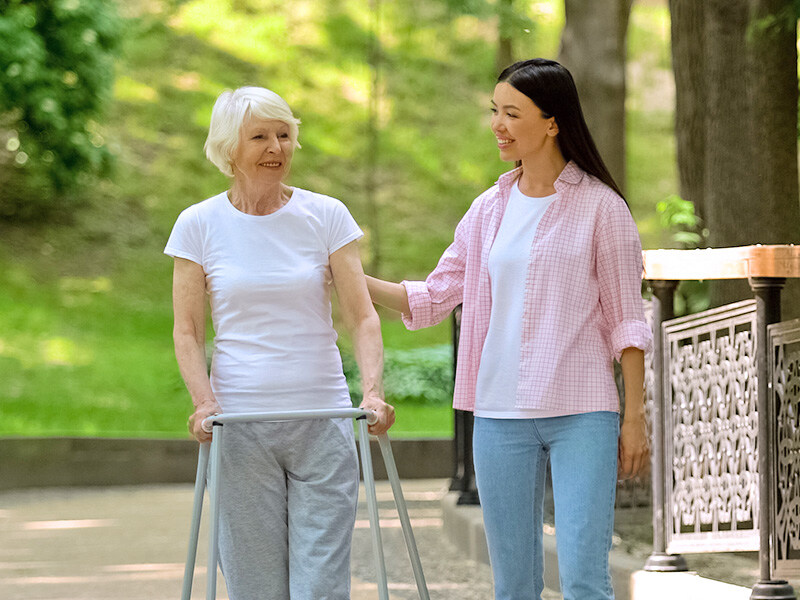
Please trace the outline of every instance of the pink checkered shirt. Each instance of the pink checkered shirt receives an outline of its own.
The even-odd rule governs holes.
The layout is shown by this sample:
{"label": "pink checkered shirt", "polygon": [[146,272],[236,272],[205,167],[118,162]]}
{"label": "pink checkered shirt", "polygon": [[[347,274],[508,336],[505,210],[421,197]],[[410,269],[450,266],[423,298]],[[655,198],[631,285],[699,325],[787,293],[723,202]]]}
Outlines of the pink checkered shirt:
{"label": "pink checkered shirt", "polygon": [[[643,265],[639,234],[626,203],[607,186],[570,161],[554,184],[559,196],[547,209],[537,229],[531,249],[526,285],[518,385],[515,404],[517,408],[557,410],[575,414],[593,411],[619,411],[619,401],[613,375],[613,358],[619,358],[626,347],[650,349],[653,334],[645,321],[641,292]],[[487,333],[492,306],[488,264],[489,251],[496,235],[514,182],[522,171],[516,168],[500,177],[496,184],[476,199],[456,229],[454,240],[426,281],[403,281],[408,293],[411,314],[402,317],[409,330],[440,323],[458,304],[463,304],[453,408],[472,411],[482,350]]]}

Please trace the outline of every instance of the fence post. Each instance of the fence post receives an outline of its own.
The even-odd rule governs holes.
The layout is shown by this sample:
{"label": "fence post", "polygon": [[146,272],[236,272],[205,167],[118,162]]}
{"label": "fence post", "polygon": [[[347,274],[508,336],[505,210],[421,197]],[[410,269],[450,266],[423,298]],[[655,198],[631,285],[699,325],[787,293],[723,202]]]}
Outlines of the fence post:
{"label": "fence post", "polygon": [[665,504],[665,478],[671,474],[671,465],[666,465],[664,435],[665,410],[669,410],[671,400],[664,396],[664,380],[666,359],[663,346],[662,323],[674,317],[674,294],[679,281],[667,280],[650,280],[650,284],[653,294],[653,328],[654,340],[653,359],[654,379],[653,390],[651,468],[653,520],[653,551],[645,563],[644,570],[654,572],[672,572],[688,570],[685,560],[681,555],[671,555],[666,553],[666,535],[664,510]]}
{"label": "fence post", "polygon": [[769,418],[769,389],[770,375],[768,371],[768,343],[767,326],[780,321],[780,292],[787,279],[774,277],[750,277],[749,282],[756,299],[756,309],[757,327],[756,338],[758,431],[759,509],[759,533],[760,537],[759,552],[760,579],[753,587],[750,600],[796,600],[793,588],[784,580],[771,580],[770,564],[770,548],[773,526],[770,497],[771,491],[771,484],[775,476],[775,462],[769,442],[771,438],[770,431],[774,425]]}
{"label": "fence post", "polygon": [[[471,412],[454,409],[454,475],[451,481],[449,490],[461,492],[457,501],[457,505],[479,505],[479,500],[474,471],[472,452],[473,416]],[[454,310],[452,314],[453,372],[455,376],[460,335],[461,314],[462,308],[460,304]]]}

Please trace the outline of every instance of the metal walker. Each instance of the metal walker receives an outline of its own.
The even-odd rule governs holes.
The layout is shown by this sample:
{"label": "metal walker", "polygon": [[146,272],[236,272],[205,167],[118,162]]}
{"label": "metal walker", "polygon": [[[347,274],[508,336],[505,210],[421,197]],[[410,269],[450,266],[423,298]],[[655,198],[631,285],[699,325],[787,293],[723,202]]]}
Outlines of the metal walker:
{"label": "metal walker", "polygon": [[[361,466],[366,495],[376,566],[379,600],[389,600],[387,576],[381,536],[372,462],[369,447],[368,425],[375,421],[374,413],[356,408],[280,411],[257,413],[221,414],[209,417],[203,421],[203,428],[213,434],[211,443],[201,443],[194,492],[193,511],[187,560],[185,567],[181,600],[190,600],[191,594],[208,466],[209,510],[209,544],[206,595],[206,600],[215,600],[217,583],[218,541],[218,521],[220,498],[221,445],[224,423],[318,419],[329,418],[354,418],[358,422]],[[430,600],[420,560],[390,443],[386,433],[377,437],[398,512],[418,591],[421,600]]]}

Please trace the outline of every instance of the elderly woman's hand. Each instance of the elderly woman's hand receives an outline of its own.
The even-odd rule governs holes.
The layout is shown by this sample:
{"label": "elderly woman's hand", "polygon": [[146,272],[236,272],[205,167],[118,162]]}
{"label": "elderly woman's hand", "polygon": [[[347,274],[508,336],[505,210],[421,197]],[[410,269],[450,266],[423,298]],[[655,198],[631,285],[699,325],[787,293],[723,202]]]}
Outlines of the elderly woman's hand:
{"label": "elderly woman's hand", "polygon": [[376,422],[368,427],[369,433],[373,435],[379,435],[387,432],[390,427],[395,423],[395,412],[394,407],[388,404],[381,398],[377,396],[364,398],[359,408],[365,410],[369,410],[374,412],[377,418]]}
{"label": "elderly woman's hand", "polygon": [[212,437],[211,433],[205,431],[202,427],[203,420],[210,416],[222,413],[221,408],[215,399],[210,399],[197,405],[194,413],[189,418],[187,425],[190,432],[199,443],[203,443],[210,442]]}

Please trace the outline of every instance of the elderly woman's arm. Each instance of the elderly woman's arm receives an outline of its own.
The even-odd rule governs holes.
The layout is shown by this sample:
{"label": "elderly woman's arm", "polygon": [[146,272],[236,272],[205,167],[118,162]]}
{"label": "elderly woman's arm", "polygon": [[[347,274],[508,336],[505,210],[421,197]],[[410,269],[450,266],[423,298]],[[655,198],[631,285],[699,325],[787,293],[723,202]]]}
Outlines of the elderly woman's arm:
{"label": "elderly woman's arm", "polygon": [[174,343],[176,357],[180,371],[191,397],[195,409],[189,420],[189,428],[194,437],[200,442],[210,441],[211,435],[202,430],[201,423],[204,418],[221,411],[213,393],[207,371],[205,347],[205,276],[201,265],[186,259],[175,258],[173,279]]}
{"label": "elderly woman's arm", "polygon": [[383,351],[379,319],[370,299],[356,242],[350,242],[330,255],[330,264],[334,282],[339,299],[342,316],[352,338],[356,360],[361,374],[363,395],[362,408],[375,411],[379,421],[369,428],[370,433],[377,435],[389,430],[395,419],[393,407],[385,403],[382,383],[383,367]]}

